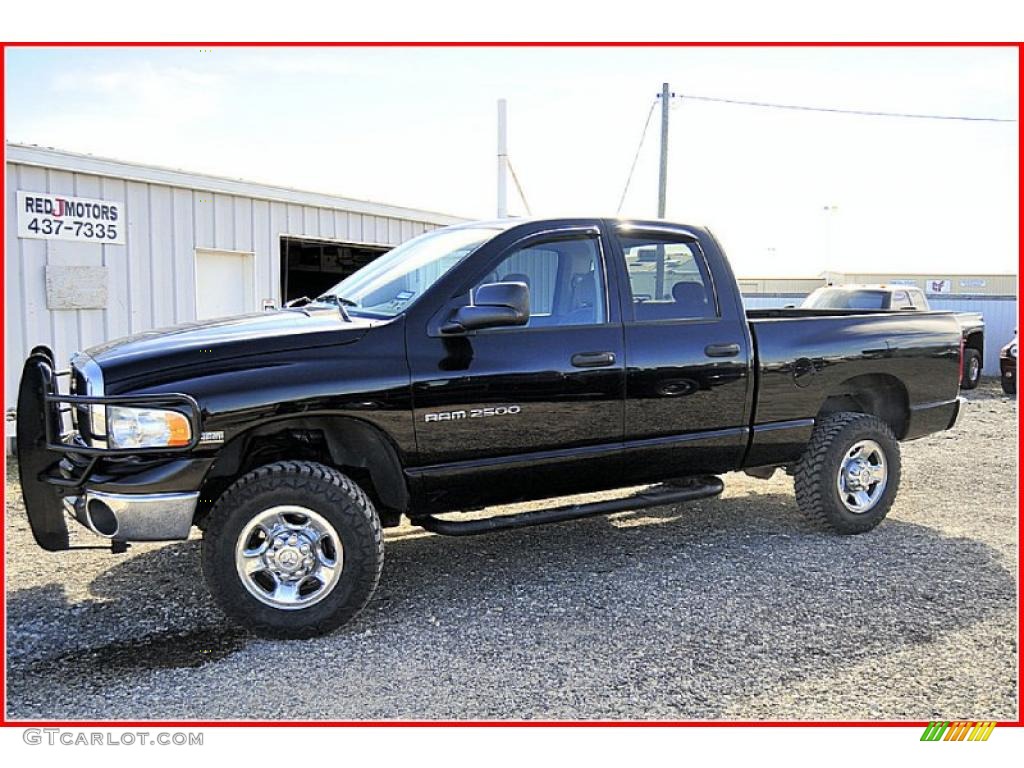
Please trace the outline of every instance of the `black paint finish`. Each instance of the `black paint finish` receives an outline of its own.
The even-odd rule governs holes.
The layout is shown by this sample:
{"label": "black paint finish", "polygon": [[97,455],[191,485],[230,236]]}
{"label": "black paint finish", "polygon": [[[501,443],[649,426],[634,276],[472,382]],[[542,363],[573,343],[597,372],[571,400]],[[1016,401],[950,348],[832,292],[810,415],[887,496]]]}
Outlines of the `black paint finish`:
{"label": "black paint finish", "polygon": [[[623,289],[627,282],[617,237],[622,230],[632,236],[652,235],[687,243],[707,265],[714,295],[714,318],[636,321],[631,311],[625,313],[624,333],[627,361],[627,377],[625,439],[631,443],[627,455],[629,477],[635,480],[658,480],[666,477],[724,471],[739,468],[747,443],[753,382],[751,341],[735,279],[726,260],[717,257],[717,245],[705,230],[687,227],[687,234],[676,234],[662,223],[629,223],[626,227],[609,225],[609,235]],[[632,302],[628,292],[622,293],[624,302]]]}
{"label": "black paint finish", "polygon": [[[957,410],[961,331],[952,313],[777,310],[744,312],[736,281],[718,244],[707,230],[656,222],[562,219],[542,221],[509,221],[494,225],[495,237],[436,282],[394,320],[346,319],[336,306],[311,306],[145,333],[88,350],[103,372],[106,395],[185,393],[199,402],[203,431],[224,431],[226,447],[258,431],[359,422],[362,445],[377,435],[380,456],[393,457],[393,466],[370,474],[407,487],[385,496],[404,501],[402,511],[412,516],[750,467],[794,462],[802,452],[818,415],[830,408],[860,406],[882,409],[905,439],[948,427]],[[589,325],[504,328],[445,335],[439,329],[469,298],[469,290],[514,248],[533,238],[570,236],[596,239],[606,288],[606,322]],[[706,264],[714,292],[715,316],[692,320],[635,321],[619,232],[661,232],[687,242]],[[162,470],[150,455],[134,474],[101,467],[96,480],[105,489],[136,493],[204,486],[203,476],[230,449],[204,443],[187,459],[167,456]]]}

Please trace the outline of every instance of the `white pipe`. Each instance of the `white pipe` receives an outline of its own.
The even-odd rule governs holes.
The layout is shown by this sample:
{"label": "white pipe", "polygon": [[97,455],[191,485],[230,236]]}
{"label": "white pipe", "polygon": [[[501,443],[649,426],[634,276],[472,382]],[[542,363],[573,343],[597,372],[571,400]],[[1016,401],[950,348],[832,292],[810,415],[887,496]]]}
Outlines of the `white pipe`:
{"label": "white pipe", "polygon": [[499,99],[497,103],[497,127],[498,131],[497,144],[497,218],[504,218],[508,216],[507,188],[508,153],[507,148],[507,104],[505,99]]}

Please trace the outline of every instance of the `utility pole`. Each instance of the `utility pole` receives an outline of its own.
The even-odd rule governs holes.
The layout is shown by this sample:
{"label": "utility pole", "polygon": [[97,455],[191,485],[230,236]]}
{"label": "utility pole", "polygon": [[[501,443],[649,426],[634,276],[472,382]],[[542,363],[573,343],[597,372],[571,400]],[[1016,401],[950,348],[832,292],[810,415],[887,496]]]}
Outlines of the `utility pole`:
{"label": "utility pole", "polygon": [[497,128],[498,132],[497,143],[497,218],[504,218],[508,217],[507,186],[508,152],[507,145],[507,104],[505,99],[499,99],[497,103]]}
{"label": "utility pole", "polygon": [[666,199],[668,164],[668,141],[670,100],[671,96],[668,83],[663,83],[661,95],[661,128],[660,161],[658,200],[658,218],[664,219],[666,212]]}
{"label": "utility pole", "polygon": [[[670,92],[668,83],[663,83],[661,95],[661,133],[658,201],[658,219],[664,219],[666,212],[666,201],[668,162],[668,144]],[[662,243],[656,246],[655,283],[655,289],[654,300],[660,300],[665,298],[665,264],[666,258],[665,247]]]}

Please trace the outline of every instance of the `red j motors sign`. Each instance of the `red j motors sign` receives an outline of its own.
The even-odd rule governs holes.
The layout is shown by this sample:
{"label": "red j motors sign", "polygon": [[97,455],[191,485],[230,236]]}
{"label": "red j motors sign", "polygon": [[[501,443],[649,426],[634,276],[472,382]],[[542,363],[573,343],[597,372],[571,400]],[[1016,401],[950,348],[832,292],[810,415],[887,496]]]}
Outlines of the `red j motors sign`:
{"label": "red j motors sign", "polygon": [[126,223],[123,217],[123,202],[99,200],[35,192],[17,191],[17,220],[18,236],[24,238],[55,239],[107,244],[124,244]]}

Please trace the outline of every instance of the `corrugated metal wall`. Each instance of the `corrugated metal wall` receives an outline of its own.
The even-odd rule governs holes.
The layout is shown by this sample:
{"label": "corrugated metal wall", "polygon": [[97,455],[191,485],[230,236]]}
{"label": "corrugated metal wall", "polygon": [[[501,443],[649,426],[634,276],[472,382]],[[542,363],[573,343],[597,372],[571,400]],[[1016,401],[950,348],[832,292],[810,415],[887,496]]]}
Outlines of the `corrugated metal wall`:
{"label": "corrugated metal wall", "polygon": [[[953,298],[928,296],[929,305],[934,309],[961,312],[980,312],[985,321],[984,375],[999,376],[999,364],[998,357],[1000,348],[1013,337],[1017,322],[1017,299],[1012,297],[964,296]],[[802,299],[767,296],[752,296],[744,295],[743,300],[747,309],[780,307],[791,304],[799,305]]]}
{"label": "corrugated metal wall", "polygon": [[962,273],[946,273],[936,272],[924,274],[872,273],[853,273],[825,272],[825,279],[834,284],[884,284],[898,280],[903,284],[912,283],[931,295],[928,284],[932,281],[945,280],[950,281],[949,292],[954,295],[981,296],[1008,296],[1017,294],[1017,276],[1010,274]]}
{"label": "corrugated metal wall", "polygon": [[821,277],[803,278],[740,277],[737,280],[742,294],[795,295],[805,296],[817,288],[825,285],[825,279]]}
{"label": "corrugated metal wall", "polygon": [[[280,301],[280,235],[287,235],[393,246],[438,226],[428,222],[350,212],[339,208],[319,207],[69,171],[10,162],[6,165],[8,215],[5,254],[6,286],[6,344],[5,409],[15,405],[21,366],[30,349],[40,343],[53,347],[58,361],[66,361],[73,353],[112,338],[195,319],[195,250],[199,248],[254,252],[258,296]],[[125,246],[19,238],[15,224],[17,190],[45,192],[123,202],[127,229]],[[107,267],[109,278],[108,303],[106,309],[48,310],[44,273],[47,265]]]}
{"label": "corrugated metal wall", "polygon": [[965,297],[951,298],[928,296],[929,304],[933,309],[961,312],[980,312],[985,320],[984,375],[999,376],[999,351],[1012,337],[1017,325],[1017,300],[1013,298]]}

